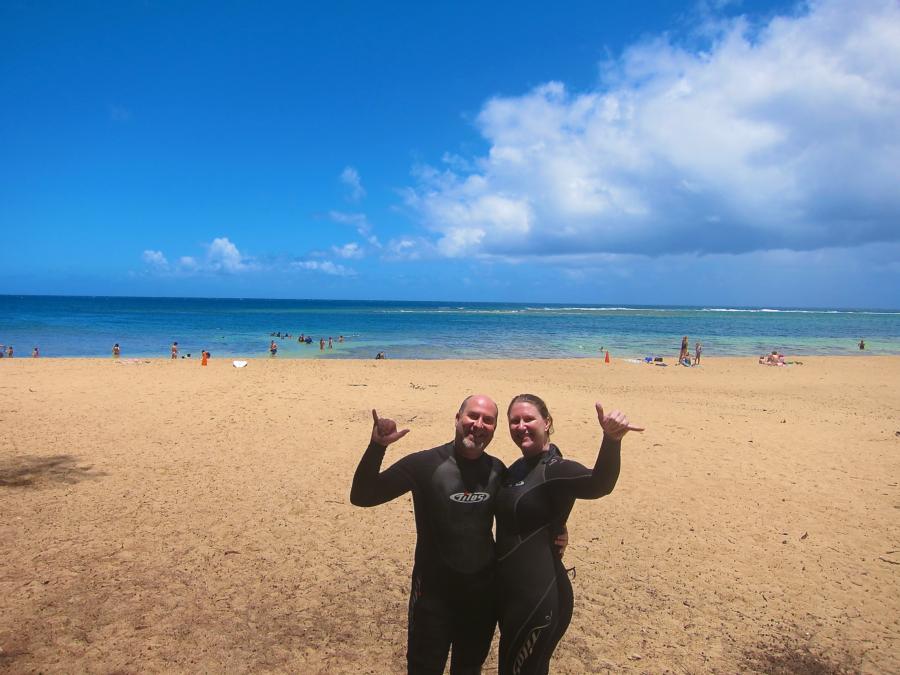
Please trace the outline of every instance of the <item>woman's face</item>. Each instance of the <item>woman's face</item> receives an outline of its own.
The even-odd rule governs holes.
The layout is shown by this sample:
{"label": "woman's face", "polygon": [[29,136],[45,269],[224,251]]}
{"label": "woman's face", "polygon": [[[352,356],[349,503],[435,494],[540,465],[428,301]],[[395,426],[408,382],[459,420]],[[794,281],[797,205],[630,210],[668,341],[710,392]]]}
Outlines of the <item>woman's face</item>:
{"label": "woman's face", "polygon": [[534,404],[524,401],[518,401],[510,408],[508,416],[509,430],[512,439],[526,457],[541,452],[549,447],[549,431],[550,421],[542,417],[538,409]]}

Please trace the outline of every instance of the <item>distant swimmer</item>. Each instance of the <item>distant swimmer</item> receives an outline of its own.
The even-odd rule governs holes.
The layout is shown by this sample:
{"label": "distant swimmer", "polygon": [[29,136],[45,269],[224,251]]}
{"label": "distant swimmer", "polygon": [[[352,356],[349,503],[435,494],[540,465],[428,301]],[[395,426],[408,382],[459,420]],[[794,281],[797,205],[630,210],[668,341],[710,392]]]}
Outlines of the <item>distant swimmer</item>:
{"label": "distant swimmer", "polygon": [[320,338],[320,351],[324,351],[325,346],[325,342],[324,338]]}
{"label": "distant swimmer", "polygon": [[329,336],[328,341],[328,347],[329,349],[333,349],[333,341],[331,336]]}
{"label": "distant swimmer", "polygon": [[859,351],[860,350],[864,350],[865,348],[865,344],[864,339],[861,338],[858,344]]}
{"label": "distant swimmer", "polygon": [[278,348],[277,344],[273,339],[270,344],[270,349],[269,347],[270,354],[272,357],[276,356]]}
{"label": "distant swimmer", "polygon": [[112,352],[112,356],[115,358],[119,358],[120,356],[120,347],[118,343],[113,344]]}
{"label": "distant swimmer", "polygon": [[340,335],[338,341],[339,343],[343,343],[344,341],[344,336],[342,335]]}

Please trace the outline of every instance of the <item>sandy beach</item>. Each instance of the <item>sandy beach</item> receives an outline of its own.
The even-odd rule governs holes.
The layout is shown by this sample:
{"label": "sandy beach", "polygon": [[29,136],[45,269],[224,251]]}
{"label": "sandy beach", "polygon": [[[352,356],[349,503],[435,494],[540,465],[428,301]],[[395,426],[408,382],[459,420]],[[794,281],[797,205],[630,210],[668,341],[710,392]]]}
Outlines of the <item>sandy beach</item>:
{"label": "sandy beach", "polygon": [[[900,672],[900,357],[802,357],[803,366],[760,367],[754,358],[706,358],[700,368],[656,367],[615,360],[467,361],[350,361],[252,360],[244,370],[216,358],[204,369],[197,360],[3,359],[0,363],[0,670],[15,672],[206,672],[395,673],[404,671],[406,604],[415,533],[409,497],[372,509],[355,508],[347,501],[351,477],[370,434],[372,407],[413,431],[388,451],[388,461],[452,439],[453,414],[465,394],[483,391],[504,406],[514,394],[530,390],[545,397],[556,419],[554,440],[568,457],[592,464],[600,438],[593,402],[622,410],[648,431],[626,437],[619,485],[608,498],[577,503],[569,523],[571,542],[565,561],[576,568],[574,618],[551,667],[556,673]],[[518,453],[502,423],[488,451],[510,464]],[[496,639],[484,672],[496,670]]]}

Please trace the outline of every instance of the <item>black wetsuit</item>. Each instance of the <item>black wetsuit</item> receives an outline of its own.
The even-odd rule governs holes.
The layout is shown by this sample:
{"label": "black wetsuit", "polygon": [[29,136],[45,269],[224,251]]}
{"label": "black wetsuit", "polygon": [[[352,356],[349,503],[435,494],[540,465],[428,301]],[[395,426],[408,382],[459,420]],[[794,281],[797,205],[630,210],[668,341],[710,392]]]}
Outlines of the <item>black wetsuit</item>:
{"label": "black wetsuit", "polygon": [[442,674],[452,644],[451,673],[479,673],[490,647],[497,616],[496,601],[495,551],[492,529],[496,496],[505,467],[499,459],[483,454],[474,461],[455,456],[453,442],[406,456],[379,474],[386,448],[370,443],[352,479],[351,502],[358,506],[375,506],[412,491],[417,533],[417,540],[409,606],[407,663],[409,673]]}
{"label": "black wetsuit", "polygon": [[567,628],[572,615],[573,599],[572,587],[553,540],[561,533],[576,499],[596,499],[611,492],[619,476],[621,442],[604,440],[593,471],[574,461],[563,459],[555,446],[535,457],[518,459],[508,470],[497,498],[497,547],[500,623],[500,675],[546,674],[554,649]]}

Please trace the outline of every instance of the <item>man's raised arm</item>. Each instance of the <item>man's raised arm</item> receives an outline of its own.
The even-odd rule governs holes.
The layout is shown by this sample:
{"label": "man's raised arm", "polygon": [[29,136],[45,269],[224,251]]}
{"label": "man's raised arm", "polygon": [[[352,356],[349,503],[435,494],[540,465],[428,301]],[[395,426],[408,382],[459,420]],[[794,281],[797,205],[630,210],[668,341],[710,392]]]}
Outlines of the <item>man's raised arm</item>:
{"label": "man's raised arm", "polygon": [[383,472],[379,473],[387,447],[407,434],[410,429],[398,430],[396,423],[392,419],[378,417],[377,412],[373,409],[373,427],[370,442],[355,472],[351,489],[350,500],[353,505],[366,507],[379,505],[391,500],[412,489],[413,485],[412,476],[402,459]]}

